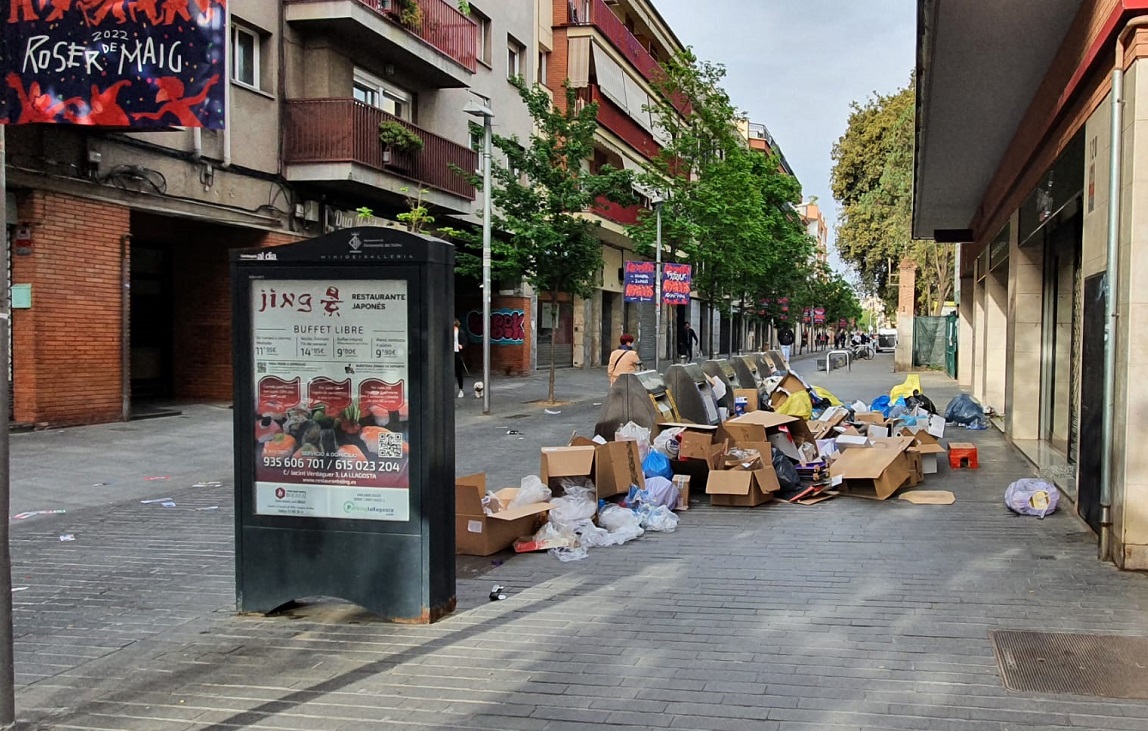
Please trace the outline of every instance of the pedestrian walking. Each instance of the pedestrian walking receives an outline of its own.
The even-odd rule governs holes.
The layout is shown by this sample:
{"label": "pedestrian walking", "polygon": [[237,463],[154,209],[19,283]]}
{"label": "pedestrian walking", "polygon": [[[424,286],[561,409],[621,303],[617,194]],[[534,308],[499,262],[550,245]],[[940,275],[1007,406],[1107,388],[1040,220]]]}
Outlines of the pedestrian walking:
{"label": "pedestrian walking", "polygon": [[464,386],[464,380],[465,366],[463,358],[463,351],[466,345],[465,333],[462,330],[459,319],[455,319],[453,324],[454,330],[454,363],[455,375],[458,387],[458,399],[464,396],[463,384]]}
{"label": "pedestrian walking", "polygon": [[685,322],[679,341],[679,354],[685,357],[688,362],[693,356],[693,354],[699,343],[699,338],[689,322]]}
{"label": "pedestrian walking", "polygon": [[620,346],[612,352],[609,360],[608,375],[610,386],[614,383],[619,375],[639,371],[641,366],[640,358],[637,352],[633,350],[634,337],[628,333],[620,336]]}
{"label": "pedestrian walking", "polygon": [[787,326],[783,326],[778,336],[778,340],[784,360],[788,363],[790,359],[790,355],[795,338],[793,331]]}

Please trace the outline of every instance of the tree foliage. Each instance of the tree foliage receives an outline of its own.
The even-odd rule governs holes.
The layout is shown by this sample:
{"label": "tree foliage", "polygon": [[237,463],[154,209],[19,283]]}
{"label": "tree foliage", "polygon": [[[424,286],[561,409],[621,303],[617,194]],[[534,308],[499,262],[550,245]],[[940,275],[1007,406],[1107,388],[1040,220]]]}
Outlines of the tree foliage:
{"label": "tree foliage", "polygon": [[[593,139],[597,124],[597,104],[577,105],[575,91],[567,87],[565,109],[556,108],[547,92],[539,86],[528,87],[520,77],[513,80],[533,119],[535,130],[525,142],[514,136],[493,135],[492,184],[493,227],[506,236],[492,241],[492,256],[499,264],[500,273],[526,280],[536,291],[548,293],[555,303],[560,292],[587,298],[593,294],[602,264],[601,244],[594,232],[597,224],[581,215],[600,197],[626,206],[634,203],[632,174],[606,166],[593,173],[586,167],[593,151]],[[474,271],[473,239],[459,255],[461,268]],[[554,402],[554,366],[551,358],[549,399]],[[468,179],[481,190],[481,175],[467,174]]]}
{"label": "tree foliage", "polygon": [[936,314],[952,292],[953,248],[930,241],[913,241],[911,234],[913,187],[915,90],[911,79],[907,86],[890,95],[874,95],[862,103],[853,102],[846,132],[833,147],[832,155],[831,188],[840,210],[835,242],[842,258],[857,270],[864,288],[879,295],[890,310],[896,305],[897,291],[894,274],[905,257],[918,265],[918,294],[925,314]]}
{"label": "tree foliage", "polygon": [[[779,160],[749,149],[736,126],[741,116],[722,87],[725,67],[699,60],[689,49],[664,63],[665,75],[657,85],[659,94],[651,110],[664,135],[664,145],[640,179],[641,186],[658,191],[663,202],[662,231],[669,258],[692,264],[694,288],[710,303],[726,314],[738,302],[749,303],[772,292],[801,285],[814,246],[792,205],[801,199],[798,181],[780,170]],[[655,217],[650,211],[628,230],[640,252],[651,253],[656,239]]]}

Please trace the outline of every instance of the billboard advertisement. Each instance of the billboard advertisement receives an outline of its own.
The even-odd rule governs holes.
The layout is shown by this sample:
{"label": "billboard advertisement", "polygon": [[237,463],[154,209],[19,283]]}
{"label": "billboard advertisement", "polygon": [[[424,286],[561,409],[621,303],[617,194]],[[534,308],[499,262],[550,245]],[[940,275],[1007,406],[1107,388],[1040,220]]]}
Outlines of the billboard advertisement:
{"label": "billboard advertisement", "polygon": [[0,124],[68,124],[137,129],[165,129],[179,126],[223,129],[225,121],[226,57],[228,46],[226,0],[9,0],[1,41],[5,49],[0,61],[4,82],[0,99]]}
{"label": "billboard advertisement", "polygon": [[624,302],[653,302],[655,298],[656,267],[654,262],[634,261],[625,261],[624,266]]}
{"label": "billboard advertisement", "polygon": [[265,280],[252,288],[255,434],[255,514],[402,521],[409,520],[409,404],[407,284],[402,280]]}
{"label": "billboard advertisement", "polygon": [[663,271],[663,282],[662,287],[664,303],[670,305],[688,305],[690,300],[690,294],[692,282],[692,268],[690,264],[665,263]]}

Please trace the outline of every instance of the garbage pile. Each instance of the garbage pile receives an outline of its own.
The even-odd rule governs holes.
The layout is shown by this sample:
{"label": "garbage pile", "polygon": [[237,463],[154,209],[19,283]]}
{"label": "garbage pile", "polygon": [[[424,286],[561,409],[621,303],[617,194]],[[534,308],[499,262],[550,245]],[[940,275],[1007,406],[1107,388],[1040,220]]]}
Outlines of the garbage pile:
{"label": "garbage pile", "polygon": [[[740,396],[717,424],[690,422],[658,403],[688,402],[681,394],[669,393],[658,379],[651,379],[649,419],[623,422],[610,434],[572,438],[566,446],[541,448],[539,474],[524,476],[519,487],[488,491],[483,474],[456,480],[456,542],[459,554],[488,555],[512,547],[516,552],[547,551],[561,561],[577,561],[595,550],[627,544],[649,532],[674,532],[690,503],[705,494],[711,507],[751,508],[777,500],[803,505],[817,504],[839,496],[855,496],[886,500],[906,488],[915,488],[940,469],[948,450],[941,442],[948,424],[984,429],[985,412],[976,401],[962,393],[942,413],[923,391],[916,375],[869,402],[846,403],[824,388],[811,384],[787,366],[773,369],[753,390],[729,384]],[[715,390],[709,377],[678,379],[679,389],[697,382],[698,393],[688,397],[724,398],[725,384]],[[952,493],[919,490],[911,501],[921,504],[950,504]],[[975,446],[953,443],[954,455],[960,447],[962,465],[976,467]],[[1034,510],[1049,510],[1037,499]]]}

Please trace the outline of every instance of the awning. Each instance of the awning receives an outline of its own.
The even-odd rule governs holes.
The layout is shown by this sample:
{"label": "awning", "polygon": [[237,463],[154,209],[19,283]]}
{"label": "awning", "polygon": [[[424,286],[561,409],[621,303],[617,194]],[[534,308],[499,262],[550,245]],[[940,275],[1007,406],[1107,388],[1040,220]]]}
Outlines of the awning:
{"label": "awning", "polygon": [[623,110],[627,110],[625,74],[622,69],[605,51],[595,44],[593,48],[594,63],[598,84],[603,95]]}
{"label": "awning", "polygon": [[644,128],[648,131],[652,131],[650,114],[646,109],[650,102],[648,95],[638,82],[626,73],[623,78],[627,102],[626,107],[628,114]]}
{"label": "awning", "polygon": [[587,37],[575,37],[568,40],[568,83],[571,88],[579,88],[586,87],[589,82],[589,67],[591,39]]}

